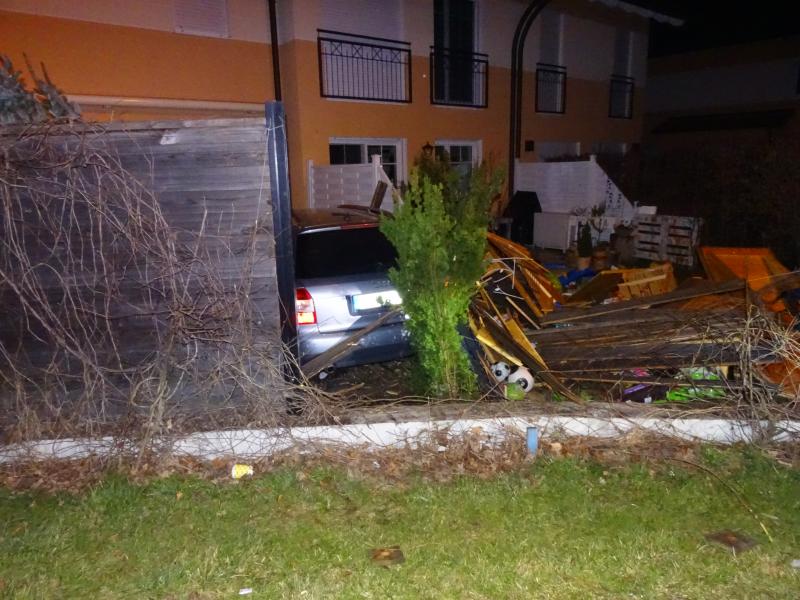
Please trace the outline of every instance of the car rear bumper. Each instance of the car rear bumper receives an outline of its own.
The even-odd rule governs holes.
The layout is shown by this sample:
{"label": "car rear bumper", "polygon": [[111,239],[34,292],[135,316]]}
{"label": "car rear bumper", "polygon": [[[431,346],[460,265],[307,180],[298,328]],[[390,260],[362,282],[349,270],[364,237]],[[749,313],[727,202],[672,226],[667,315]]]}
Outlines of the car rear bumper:
{"label": "car rear bumper", "polygon": [[[335,362],[333,366],[342,367],[399,359],[407,356],[412,353],[408,335],[403,323],[393,323],[381,327],[361,338],[357,343],[357,349],[339,361]],[[298,343],[300,362],[302,364],[325,352],[358,331],[350,331],[327,333],[307,333],[299,332]]]}

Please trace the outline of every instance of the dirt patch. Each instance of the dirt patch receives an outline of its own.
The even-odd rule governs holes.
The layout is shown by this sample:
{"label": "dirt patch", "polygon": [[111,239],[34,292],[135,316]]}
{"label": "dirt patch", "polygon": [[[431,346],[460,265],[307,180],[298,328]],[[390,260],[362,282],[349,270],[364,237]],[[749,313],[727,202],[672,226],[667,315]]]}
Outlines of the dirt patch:
{"label": "dirt patch", "polygon": [[[486,479],[524,469],[536,460],[576,459],[590,461],[607,468],[623,467],[630,464],[647,464],[653,469],[680,464],[688,468],[703,462],[700,444],[671,438],[634,433],[616,439],[580,437],[543,439],[536,457],[530,455],[522,436],[511,437],[501,444],[490,444],[487,435],[478,430],[456,439],[448,439],[443,432],[440,439],[419,446],[371,450],[361,447],[326,446],[315,449],[297,449],[277,454],[267,459],[252,462],[256,476],[282,469],[295,470],[301,479],[317,468],[334,468],[343,470],[349,477],[399,485],[409,484],[418,479],[441,482],[465,475]],[[0,465],[0,486],[16,491],[36,491],[46,493],[81,493],[99,484],[109,474],[116,474],[138,483],[171,476],[195,476],[225,484],[237,485],[231,477],[232,460],[222,459],[204,461],[189,457],[165,457],[149,456],[138,460],[121,458],[41,461]],[[790,468],[800,468],[800,443],[772,446],[762,451],[779,463]]]}
{"label": "dirt patch", "polygon": [[343,395],[353,399],[378,401],[382,400],[393,401],[404,398],[418,398],[417,391],[413,383],[413,364],[410,359],[390,361],[330,370],[325,372],[322,378],[316,376],[312,382],[326,392]]}

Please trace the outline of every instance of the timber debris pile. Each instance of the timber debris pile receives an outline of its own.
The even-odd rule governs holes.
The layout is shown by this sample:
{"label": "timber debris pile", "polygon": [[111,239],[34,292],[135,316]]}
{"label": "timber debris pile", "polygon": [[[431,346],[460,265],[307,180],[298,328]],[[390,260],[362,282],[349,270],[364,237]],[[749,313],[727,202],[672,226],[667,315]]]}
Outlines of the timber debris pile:
{"label": "timber debris pile", "polygon": [[790,291],[800,288],[800,275],[788,271],[767,249],[700,248],[699,254],[708,278],[693,277],[677,285],[669,262],[642,269],[613,269],[601,271],[570,295],[563,293],[555,275],[535,260],[525,247],[491,233],[488,238],[488,267],[470,309],[470,326],[484,353],[480,360],[487,376],[505,387],[508,398],[541,384],[555,397],[581,402],[580,387],[601,384],[618,399],[650,403],[687,401],[727,396],[732,392],[752,394],[754,389],[771,398],[796,398],[800,381],[800,358]]}

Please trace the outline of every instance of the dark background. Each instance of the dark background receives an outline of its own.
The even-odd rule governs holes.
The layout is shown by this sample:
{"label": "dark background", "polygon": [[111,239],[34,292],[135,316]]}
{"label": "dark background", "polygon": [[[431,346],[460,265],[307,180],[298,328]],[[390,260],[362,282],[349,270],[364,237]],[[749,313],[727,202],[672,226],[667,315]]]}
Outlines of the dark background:
{"label": "dark background", "polygon": [[682,27],[655,22],[651,25],[650,56],[655,57],[713,47],[800,34],[800,1],[796,0],[633,0],[634,4],[686,20]]}

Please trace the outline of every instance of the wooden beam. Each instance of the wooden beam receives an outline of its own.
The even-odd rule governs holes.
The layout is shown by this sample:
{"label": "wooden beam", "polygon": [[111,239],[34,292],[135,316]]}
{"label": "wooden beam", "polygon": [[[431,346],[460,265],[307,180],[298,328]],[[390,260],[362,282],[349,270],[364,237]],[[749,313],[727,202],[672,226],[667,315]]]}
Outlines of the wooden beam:
{"label": "wooden beam", "polygon": [[647,297],[637,298],[625,301],[579,309],[567,309],[550,313],[544,316],[541,320],[542,325],[547,325],[591,318],[604,315],[624,312],[630,310],[647,308],[652,306],[690,299],[703,296],[733,292],[744,289],[744,281],[739,279],[719,283],[709,282],[689,288],[677,290],[663,294]]}
{"label": "wooden beam", "polygon": [[401,309],[394,309],[387,312],[377,319],[362,329],[338,343],[325,352],[317,356],[301,366],[301,370],[305,377],[310,378],[314,376],[337,361],[346,357],[356,350],[359,346],[358,342],[367,335],[402,313]]}

